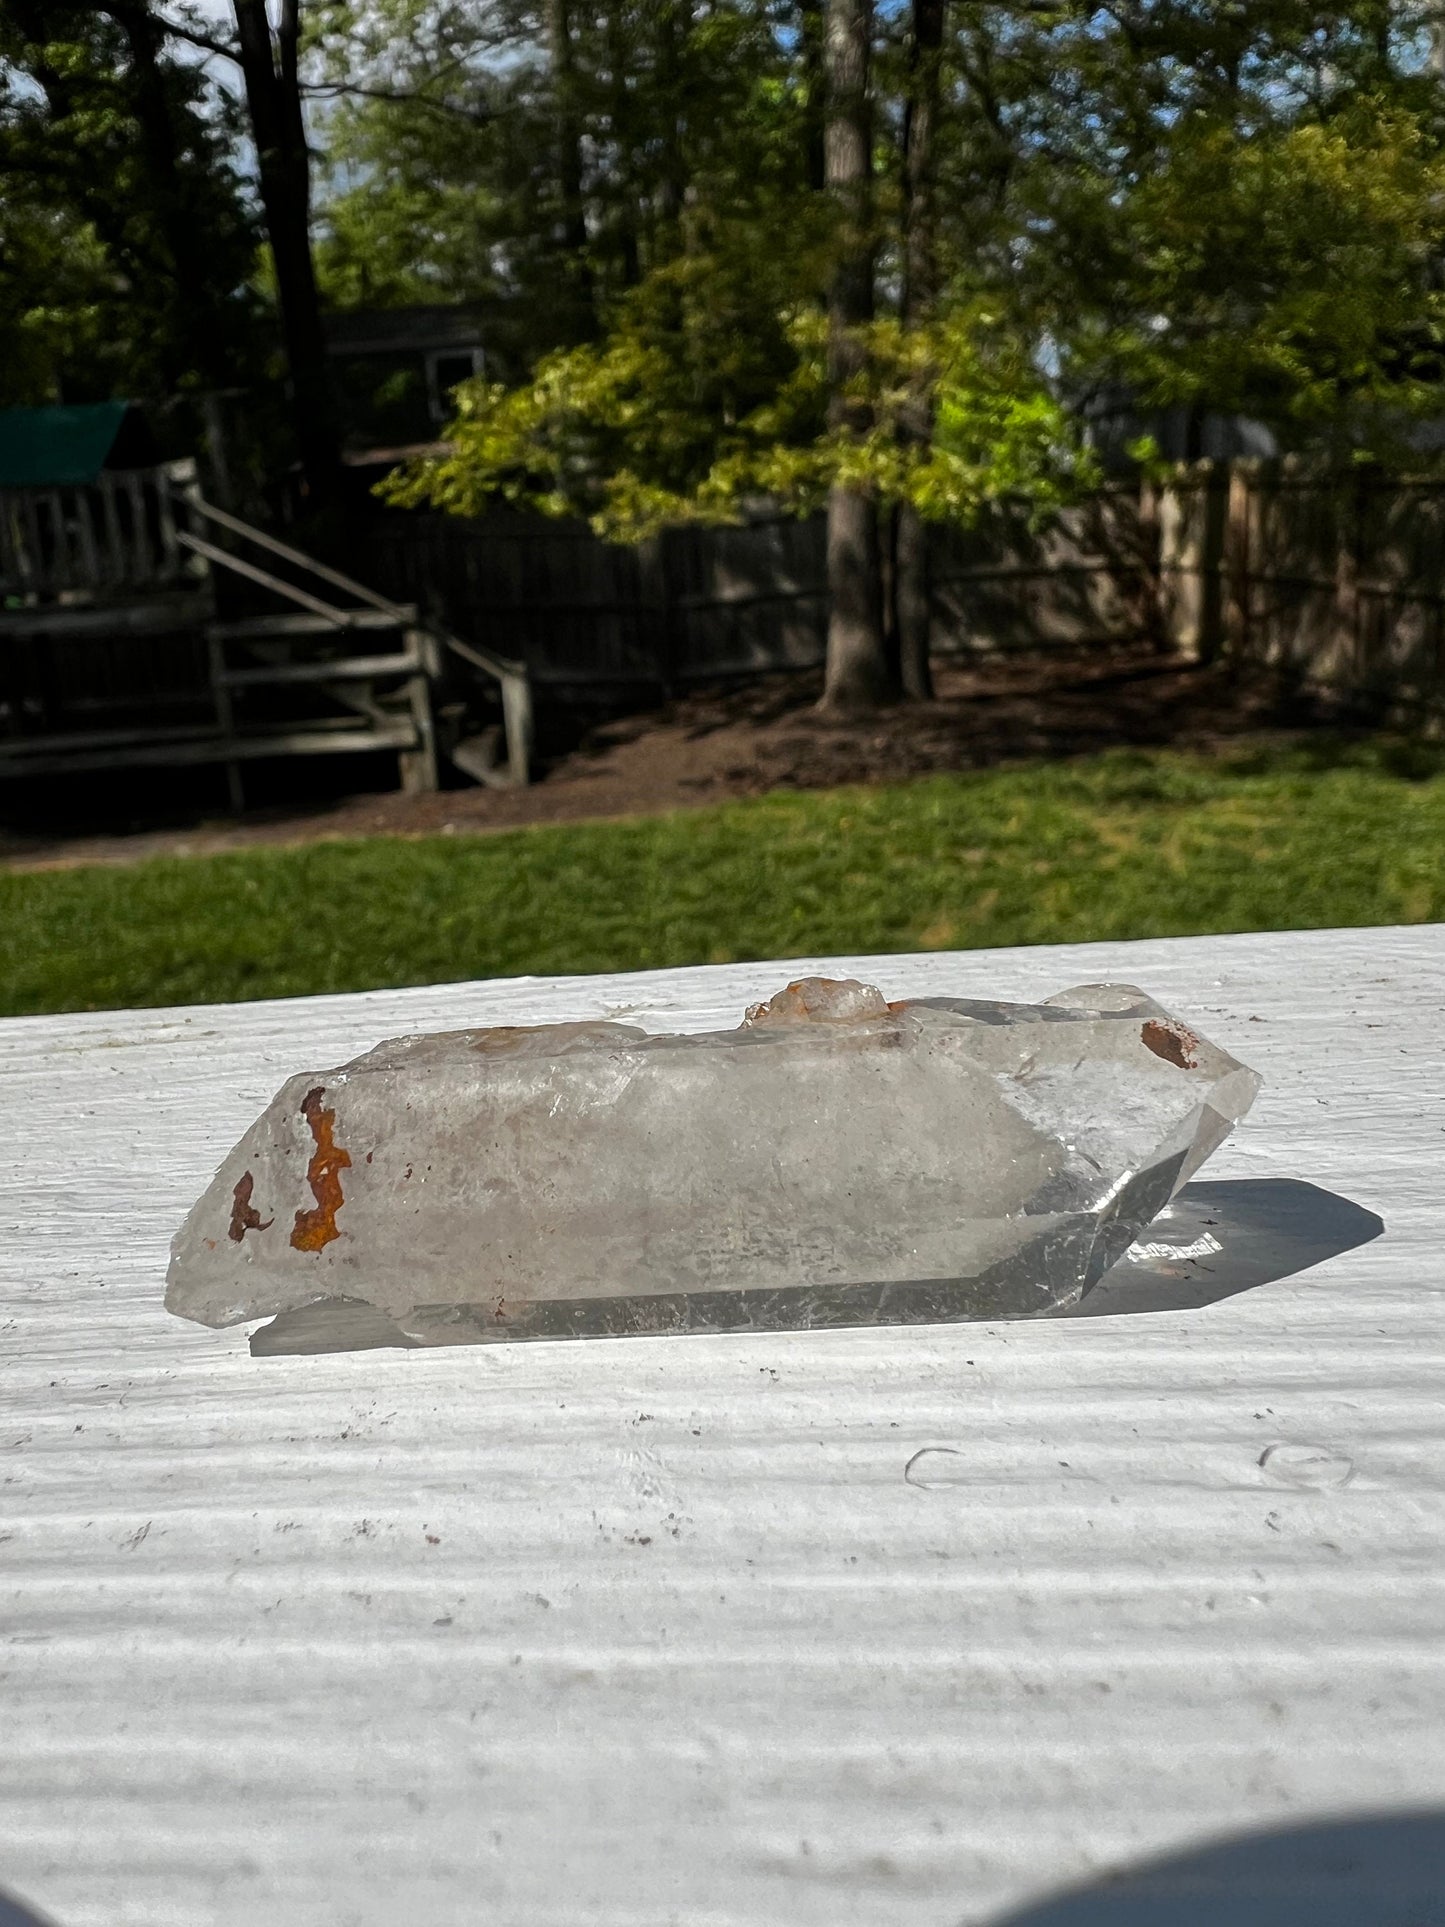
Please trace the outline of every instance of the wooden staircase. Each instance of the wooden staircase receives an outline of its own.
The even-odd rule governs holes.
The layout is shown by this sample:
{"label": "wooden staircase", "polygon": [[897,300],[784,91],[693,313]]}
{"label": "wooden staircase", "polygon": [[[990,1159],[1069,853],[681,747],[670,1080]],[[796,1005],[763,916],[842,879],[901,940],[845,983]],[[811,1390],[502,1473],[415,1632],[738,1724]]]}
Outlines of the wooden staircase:
{"label": "wooden staircase", "polygon": [[[420,623],[416,607],[390,603],[364,586],[196,496],[190,502],[193,518],[234,538],[227,548],[187,528],[179,531],[179,543],[214,569],[230,570],[283,606],[266,613],[210,619],[204,628],[216,720],[235,805],[242,803],[242,763],[250,757],[396,751],[402,790],[415,793],[436,789],[438,774],[430,689],[440,665],[438,643]],[[269,567],[252,560],[245,550],[260,550]]]}
{"label": "wooden staircase", "polygon": [[[526,783],[531,749],[530,691],[524,667],[463,642],[422,617],[416,606],[398,603],[202,498],[186,465],[125,477],[129,514],[117,524],[106,486],[104,514],[78,489],[46,491],[44,508],[0,496],[0,775],[41,775],[117,768],[210,763],[225,766],[235,807],[244,802],[243,768],[259,758],[395,752],[402,789],[413,793],[437,788],[438,754],[431,694],[449,661],[494,680],[500,692],[506,753],[475,772],[485,782]],[[148,696],[147,675],[165,652],[169,636],[169,683]],[[216,591],[225,580],[239,586],[229,597]],[[96,650],[108,651],[102,675]]]}

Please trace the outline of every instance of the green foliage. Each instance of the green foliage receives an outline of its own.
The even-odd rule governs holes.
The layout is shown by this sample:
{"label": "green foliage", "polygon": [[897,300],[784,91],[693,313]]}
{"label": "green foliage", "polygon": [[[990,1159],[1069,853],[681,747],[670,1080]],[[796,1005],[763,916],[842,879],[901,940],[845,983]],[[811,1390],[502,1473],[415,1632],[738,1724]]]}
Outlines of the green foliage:
{"label": "green foliage", "polygon": [[1128,6],[1010,15],[1005,8],[956,9],[951,61],[963,83],[950,97],[940,197],[952,260],[982,280],[1026,337],[1047,340],[1073,393],[1121,385],[1145,404],[1246,411],[1270,422],[1286,446],[1385,445],[1401,416],[1440,410],[1441,149],[1445,136],[1445,99],[1425,60],[1431,10],[1422,4],[1361,0],[1327,11],[1301,0],[1222,7],[1169,0],[1130,0]]}
{"label": "green foliage", "polygon": [[[882,502],[911,502],[930,518],[967,521],[992,493],[1024,494],[1044,509],[1092,478],[1057,398],[1120,385],[1141,405],[1249,412],[1272,423],[1286,444],[1388,452],[1402,418],[1440,411],[1444,365],[1439,262],[1445,258],[1445,121],[1437,86],[1421,72],[1423,8],[1366,1],[1324,16],[1300,0],[1229,9],[1144,0],[1117,11],[954,9],[938,135],[938,253],[946,294],[928,325],[902,333],[884,301],[851,396],[872,408],[873,427],[853,435],[827,426],[825,345],[818,320],[831,237],[805,170],[817,99],[805,37],[738,0],[684,27],[681,54],[665,62],[663,25],[681,11],[590,17],[577,42],[579,108],[607,160],[588,189],[601,321],[596,335],[464,392],[449,455],[393,478],[390,499],[476,513],[493,498],[556,515],[586,515],[603,534],[634,540],[671,521],[734,519],[758,495],[808,510],[836,479],[869,484]],[[877,237],[884,297],[896,288],[901,256],[899,162],[906,14],[885,15],[878,122]],[[687,208],[661,220],[662,149],[678,127]],[[754,79],[738,84],[734,65],[705,62],[711,36],[752,53]],[[619,274],[619,208],[631,196],[637,280]],[[545,74],[521,87],[538,134],[547,135]],[[631,48],[638,82],[624,115],[615,81],[621,48]],[[699,65],[715,77],[704,117],[695,113]],[[416,122],[422,148],[454,138]]]}
{"label": "green foliage", "polygon": [[[395,159],[392,168],[372,174],[365,185],[328,204],[325,230],[318,239],[316,264],[319,285],[329,305],[336,308],[388,308],[454,299],[473,300],[493,290],[494,282],[484,243],[491,199],[486,190],[463,181],[414,181]],[[426,255],[418,259],[417,235],[426,234]]]}
{"label": "green foliage", "polygon": [[0,406],[41,403],[63,389],[78,399],[88,398],[81,370],[102,374],[101,399],[121,372],[107,364],[113,341],[108,325],[122,293],[93,229],[26,197],[13,177],[0,180],[0,342]]}
{"label": "green foliage", "polygon": [[[817,307],[772,305],[787,291],[741,251],[730,257],[687,255],[657,271],[619,305],[617,321],[602,342],[545,356],[528,384],[513,388],[483,380],[462,387],[445,454],[416,462],[381,485],[389,500],[476,515],[493,498],[555,516],[586,516],[604,537],[635,542],[670,524],[737,521],[751,503],[765,499],[805,514],[819,506],[835,481],[869,487],[883,506],[909,502],[927,519],[968,523],[997,495],[1026,495],[1041,509],[1092,482],[1093,466],[1068,419],[1018,346],[976,309],[908,330],[889,317],[862,329],[861,372],[846,386],[850,398],[866,403],[866,431],[828,425],[828,325]],[[920,419],[933,425],[926,436],[907,432]]]}
{"label": "green foliage", "polygon": [[7,352],[0,355],[0,400],[20,402],[163,393],[198,385],[229,386],[255,366],[256,317],[247,289],[257,246],[253,221],[232,162],[228,113],[195,63],[179,59],[143,0],[8,0],[0,13],[0,322]]}
{"label": "green foliage", "polygon": [[575,284],[580,273],[605,303],[678,253],[685,233],[713,221],[759,221],[765,249],[806,221],[808,108],[785,8],[723,0],[702,11],[668,0],[640,8],[615,0],[594,9],[568,8],[572,70],[565,92],[585,148],[582,186],[588,235],[584,260],[571,259],[560,170],[561,85],[547,42],[547,12],[513,0],[477,7],[374,0],[364,7],[323,9],[316,17],[316,59],[336,100],[325,120],[318,267],[330,300],[392,306],[415,300],[490,300],[501,353],[522,374],[543,351],[576,341]]}
{"label": "green foliage", "polygon": [[1334,118],[1245,136],[1217,123],[1181,127],[1164,166],[1134,189],[1120,213],[1136,240],[1128,290],[1133,313],[1157,318],[1153,326],[1125,325],[1099,344],[1149,400],[1243,409],[1277,422],[1359,428],[1380,408],[1416,414],[1440,410],[1441,355],[1445,352],[1445,297],[1435,285],[1435,266],[1445,254],[1445,158],[1416,117],[1376,101],[1358,100]]}
{"label": "green foliage", "polygon": [[557,294],[558,276],[546,261],[547,220],[537,205],[538,169],[522,157],[546,151],[546,132],[519,87],[416,44],[416,23],[401,16],[416,9],[387,8],[363,16],[371,31],[357,48],[356,25],[324,40],[317,57],[344,89],[356,64],[384,75],[388,98],[340,96],[327,110],[318,170],[317,277],[324,296],[335,307],[394,307],[406,304],[520,300],[536,314]]}
{"label": "green foliage", "polygon": [[303,995],[528,972],[606,971],[749,959],[1427,921],[1445,918],[1445,773],[1440,752],[1325,744],[1223,760],[1135,752],[928,780],[903,787],[786,794],[644,821],[545,828],[499,835],[335,843],[111,867],[0,875],[0,1012],[15,1013]]}
{"label": "green foliage", "polygon": [[747,229],[721,233],[711,254],[685,254],[657,270],[619,302],[616,325],[602,341],[543,356],[528,383],[514,388],[479,380],[460,389],[448,456],[416,465],[387,486],[392,500],[429,501],[458,513],[476,513],[492,496],[557,515],[585,514],[607,533],[642,534],[659,520],[687,519],[689,501],[707,491],[718,461],[787,437],[800,442],[820,429],[825,397],[813,352],[802,352],[786,306],[809,272],[795,257],[755,257]]}
{"label": "green foliage", "polygon": [[[1445,400],[1445,90],[1425,59],[1428,0],[1357,0],[1323,11],[1310,0],[1132,0],[1110,9],[982,4],[950,8],[936,133],[938,313],[905,336],[896,325],[904,252],[901,150],[909,72],[907,7],[879,7],[874,111],[879,312],[853,398],[873,408],[874,429],[850,436],[827,427],[820,309],[835,241],[821,190],[820,6],[799,0],[632,1],[308,0],[305,66],[316,164],[316,258],[324,299],[336,307],[468,302],[484,313],[492,382],[465,395],[452,459],[395,483],[395,497],[469,509],[498,496],[634,537],[671,520],[732,518],[760,493],[806,508],[839,476],[939,518],[967,519],[990,492],[1023,492],[1044,506],[1089,478],[1056,401],[1120,384],[1145,405],[1245,411],[1271,422],[1287,445],[1387,452],[1395,427]],[[182,51],[178,32],[225,28],[174,0],[4,0],[0,30],[0,402],[236,385],[256,380],[272,345],[234,73]]]}

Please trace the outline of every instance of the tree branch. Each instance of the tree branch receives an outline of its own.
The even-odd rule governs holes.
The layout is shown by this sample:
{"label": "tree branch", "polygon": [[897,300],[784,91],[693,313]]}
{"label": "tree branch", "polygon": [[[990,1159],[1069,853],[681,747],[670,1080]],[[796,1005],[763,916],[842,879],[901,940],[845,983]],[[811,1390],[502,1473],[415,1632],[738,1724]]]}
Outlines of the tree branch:
{"label": "tree branch", "polygon": [[182,24],[158,13],[154,16],[162,30],[170,36],[239,64],[240,57],[239,48],[234,41],[221,41],[189,24]]}
{"label": "tree branch", "polygon": [[304,85],[301,90],[307,98],[326,99],[341,97],[354,97],[415,106],[480,127],[491,125],[496,116],[491,108],[469,108],[422,94],[365,85],[359,83],[338,81]]}

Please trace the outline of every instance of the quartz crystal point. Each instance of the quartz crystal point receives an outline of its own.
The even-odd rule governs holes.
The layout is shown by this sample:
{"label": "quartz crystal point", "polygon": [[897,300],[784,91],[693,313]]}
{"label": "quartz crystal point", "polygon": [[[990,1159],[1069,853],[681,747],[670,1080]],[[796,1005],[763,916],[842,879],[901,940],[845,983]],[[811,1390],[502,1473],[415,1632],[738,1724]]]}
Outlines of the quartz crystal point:
{"label": "quartz crystal point", "polygon": [[1067,1309],[1116,1261],[1250,1106],[1260,1079],[1131,986],[1083,986],[1031,1006],[933,997],[892,1004],[870,986],[805,979],[751,1010],[737,1031],[665,1036],[606,1021],[412,1036],[384,1043],[342,1068],[293,1077],[226,1160],[175,1239],[165,1301],[173,1312],[215,1326],[346,1310],[361,1344],[433,1344],[505,1339],[1016,1318]]}

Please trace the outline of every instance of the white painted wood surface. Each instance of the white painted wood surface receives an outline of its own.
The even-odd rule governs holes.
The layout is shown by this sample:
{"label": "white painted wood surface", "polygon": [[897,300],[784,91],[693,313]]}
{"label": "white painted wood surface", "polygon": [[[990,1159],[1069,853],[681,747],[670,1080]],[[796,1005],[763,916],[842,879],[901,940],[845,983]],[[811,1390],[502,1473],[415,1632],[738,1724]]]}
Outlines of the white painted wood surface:
{"label": "white painted wood surface", "polygon": [[[1034,996],[1100,977],[1136,981],[1267,1075],[1257,1109],[1205,1176],[1309,1180],[1382,1216],[1385,1235],[1319,1265],[1201,1308],[1028,1324],[251,1359],[243,1331],[213,1333],[168,1317],[160,1302],[168,1239],[221,1156],[285,1077],[409,1029],[610,1015],[665,1029],[725,1024],[798,970],[767,964],[554,982],[517,980],[284,1003],[9,1021],[0,1039],[0,1885],[68,1927],[445,1927],[471,1922],[607,1927],[972,1927],[1090,1873],[1241,1828],[1445,1800],[1445,1406],[1442,1402],[1445,929],[1253,936],[824,963],[899,993]],[[1325,1471],[1293,1470],[1274,1446],[1327,1448]],[[925,1486],[903,1476],[923,1447],[952,1447]]]}

